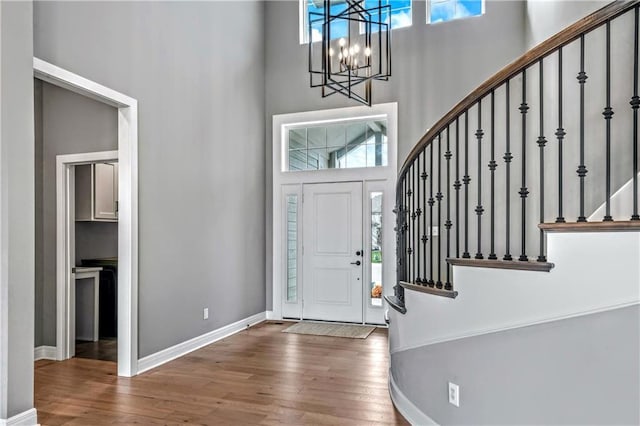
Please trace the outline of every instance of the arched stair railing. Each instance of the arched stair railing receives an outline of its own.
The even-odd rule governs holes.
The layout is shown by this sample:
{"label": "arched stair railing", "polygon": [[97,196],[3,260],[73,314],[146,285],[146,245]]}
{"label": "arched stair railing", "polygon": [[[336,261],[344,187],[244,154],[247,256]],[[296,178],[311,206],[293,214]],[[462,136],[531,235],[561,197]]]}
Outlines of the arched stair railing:
{"label": "arched stair railing", "polygon": [[[553,267],[546,256],[545,231],[640,229],[638,202],[638,110],[640,103],[638,80],[639,30],[640,0],[614,2],[572,25],[534,48],[490,78],[447,113],[417,142],[400,171],[396,192],[397,284],[387,302],[404,312],[404,288],[456,298],[451,267],[457,265],[548,271]],[[632,187],[631,211],[617,216],[611,211],[614,192],[628,182]],[[597,219],[588,217],[602,203],[605,214]]]}

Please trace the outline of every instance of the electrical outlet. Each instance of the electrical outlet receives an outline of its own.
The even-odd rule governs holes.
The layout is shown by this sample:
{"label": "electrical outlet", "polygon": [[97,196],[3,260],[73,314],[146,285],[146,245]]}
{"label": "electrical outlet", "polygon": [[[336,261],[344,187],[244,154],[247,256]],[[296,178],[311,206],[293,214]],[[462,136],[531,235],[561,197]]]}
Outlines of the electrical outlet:
{"label": "electrical outlet", "polygon": [[448,385],[448,397],[449,403],[457,407],[459,407],[459,386],[456,384],[449,382]]}
{"label": "electrical outlet", "polygon": [[438,237],[439,235],[439,227],[437,226],[432,226],[430,231],[429,233],[431,237]]}
{"label": "electrical outlet", "polygon": [[204,308],[203,313],[203,320],[207,320],[209,317],[209,312],[208,308]]}

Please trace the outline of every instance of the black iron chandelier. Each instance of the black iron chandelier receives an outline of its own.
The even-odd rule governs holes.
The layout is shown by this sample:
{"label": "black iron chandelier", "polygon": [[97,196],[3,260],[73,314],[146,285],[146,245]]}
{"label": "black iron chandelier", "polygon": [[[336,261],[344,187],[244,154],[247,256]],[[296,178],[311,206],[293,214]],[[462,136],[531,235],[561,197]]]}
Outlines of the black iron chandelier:
{"label": "black iron chandelier", "polygon": [[[321,87],[323,97],[339,93],[371,107],[371,87],[374,80],[388,81],[391,74],[391,30],[390,25],[391,5],[383,5],[383,0],[377,0],[375,7],[365,7],[364,0],[312,0],[323,7],[322,12],[309,11],[308,32],[310,87]],[[320,23],[322,30],[322,42],[313,44],[313,28],[318,28]],[[331,11],[331,6],[337,6],[338,11]],[[367,0],[367,6],[372,2]]]}

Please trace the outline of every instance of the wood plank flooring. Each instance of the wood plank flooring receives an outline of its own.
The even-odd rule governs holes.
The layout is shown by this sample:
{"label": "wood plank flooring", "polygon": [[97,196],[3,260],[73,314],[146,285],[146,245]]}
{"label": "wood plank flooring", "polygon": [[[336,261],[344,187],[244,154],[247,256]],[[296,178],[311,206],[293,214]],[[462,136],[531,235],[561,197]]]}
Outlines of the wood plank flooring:
{"label": "wood plank flooring", "polygon": [[354,339],[281,333],[290,324],[263,323],[133,378],[119,378],[116,374],[116,363],[76,358],[63,362],[37,361],[35,372],[35,401],[39,422],[44,425],[181,424],[220,425],[227,424],[294,425],[407,424],[391,403],[387,384],[388,364],[387,331],[379,328],[366,339]]}
{"label": "wood plank flooring", "polygon": [[117,338],[103,338],[96,342],[76,341],[75,354],[76,358],[84,358],[108,361],[117,362]]}

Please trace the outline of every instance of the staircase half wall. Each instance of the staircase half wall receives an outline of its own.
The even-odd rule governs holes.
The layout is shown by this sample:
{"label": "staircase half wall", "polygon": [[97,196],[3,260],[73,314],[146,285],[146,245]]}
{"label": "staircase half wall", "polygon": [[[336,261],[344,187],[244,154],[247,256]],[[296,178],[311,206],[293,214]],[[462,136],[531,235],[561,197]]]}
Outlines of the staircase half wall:
{"label": "staircase half wall", "polygon": [[[516,271],[455,266],[453,270],[458,298],[451,299],[410,291],[405,292],[406,315],[390,310],[391,391],[399,410],[415,423],[424,424],[430,419],[439,424],[640,424],[640,232],[591,233],[549,234],[547,240],[549,256],[556,263],[551,272]],[[448,381],[460,386],[460,408],[448,403]]]}

